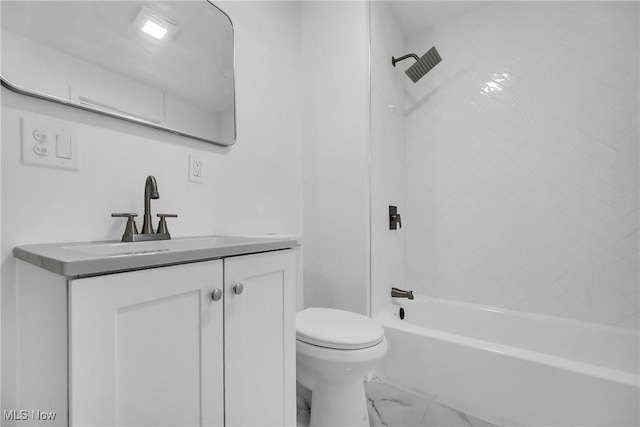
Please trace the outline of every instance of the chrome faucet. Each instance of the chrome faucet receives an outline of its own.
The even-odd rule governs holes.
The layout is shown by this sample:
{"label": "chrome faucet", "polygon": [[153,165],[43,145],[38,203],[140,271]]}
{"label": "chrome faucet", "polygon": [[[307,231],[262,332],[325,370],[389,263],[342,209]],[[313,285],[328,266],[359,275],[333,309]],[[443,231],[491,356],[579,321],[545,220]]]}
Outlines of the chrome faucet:
{"label": "chrome faucet", "polygon": [[154,233],[151,216],[150,209],[150,199],[159,199],[159,195],[157,187],[157,183],[154,176],[148,176],[145,183],[144,202],[144,210],[143,225],[141,234],[150,234]]}
{"label": "chrome faucet", "polygon": [[398,288],[392,287],[391,292],[391,297],[398,298],[407,298],[411,300],[415,299],[414,298],[412,290],[410,291],[402,290]]}

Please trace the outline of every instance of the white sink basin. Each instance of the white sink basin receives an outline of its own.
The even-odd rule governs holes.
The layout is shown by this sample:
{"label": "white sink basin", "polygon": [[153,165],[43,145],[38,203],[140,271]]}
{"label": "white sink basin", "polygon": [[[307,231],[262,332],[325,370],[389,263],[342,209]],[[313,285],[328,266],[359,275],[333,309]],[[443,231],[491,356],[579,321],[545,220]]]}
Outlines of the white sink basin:
{"label": "white sink basin", "polygon": [[66,246],[61,246],[62,249],[93,255],[112,256],[133,256],[159,252],[180,251],[186,251],[243,245],[250,243],[262,242],[266,238],[237,237],[229,236],[209,236],[205,237],[194,237],[166,240],[135,242],[100,242],[84,244],[73,244]]}
{"label": "white sink basin", "polygon": [[297,236],[273,236],[255,237],[233,236],[204,236],[196,237],[175,238],[171,240],[132,242],[125,243],[113,241],[27,245],[15,247],[12,254],[17,258],[55,273],[70,277],[78,277],[113,272],[207,260],[231,256],[291,248],[301,244]]}

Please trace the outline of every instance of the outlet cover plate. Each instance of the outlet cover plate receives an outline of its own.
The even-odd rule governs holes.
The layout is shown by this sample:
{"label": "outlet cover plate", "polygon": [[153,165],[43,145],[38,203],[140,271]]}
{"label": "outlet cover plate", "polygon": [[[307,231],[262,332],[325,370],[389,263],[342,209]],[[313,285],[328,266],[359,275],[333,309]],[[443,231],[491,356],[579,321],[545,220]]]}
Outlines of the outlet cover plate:
{"label": "outlet cover plate", "polygon": [[188,178],[190,182],[199,183],[203,183],[203,162],[201,156],[190,152],[189,159],[189,174]]}

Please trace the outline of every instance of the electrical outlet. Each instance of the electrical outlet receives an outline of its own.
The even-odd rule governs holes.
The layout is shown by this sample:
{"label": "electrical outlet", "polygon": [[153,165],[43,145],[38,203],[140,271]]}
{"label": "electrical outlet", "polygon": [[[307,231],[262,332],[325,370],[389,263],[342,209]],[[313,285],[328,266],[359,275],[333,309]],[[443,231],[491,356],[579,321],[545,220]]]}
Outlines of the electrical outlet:
{"label": "electrical outlet", "polygon": [[189,181],[196,183],[203,183],[203,164],[202,160],[198,155],[194,154],[189,154]]}
{"label": "electrical outlet", "polygon": [[71,123],[54,120],[47,117],[33,114],[21,118],[22,133],[21,138],[21,162],[26,165],[79,171],[79,143],[76,131]]}

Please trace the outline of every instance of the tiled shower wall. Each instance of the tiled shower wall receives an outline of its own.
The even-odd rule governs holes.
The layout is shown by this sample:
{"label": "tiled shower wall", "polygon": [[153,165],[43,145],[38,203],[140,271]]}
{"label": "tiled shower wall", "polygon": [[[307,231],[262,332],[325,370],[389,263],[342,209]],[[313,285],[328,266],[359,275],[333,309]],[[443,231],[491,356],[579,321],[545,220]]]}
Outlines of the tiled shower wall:
{"label": "tiled shower wall", "polygon": [[444,61],[415,86],[406,77],[406,206],[403,215],[406,244],[406,285],[426,295],[634,328],[638,328],[638,204],[638,95],[638,2],[497,2],[478,6],[468,13],[406,38],[407,51],[421,54],[435,44]]}

